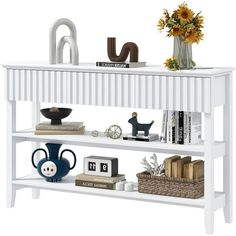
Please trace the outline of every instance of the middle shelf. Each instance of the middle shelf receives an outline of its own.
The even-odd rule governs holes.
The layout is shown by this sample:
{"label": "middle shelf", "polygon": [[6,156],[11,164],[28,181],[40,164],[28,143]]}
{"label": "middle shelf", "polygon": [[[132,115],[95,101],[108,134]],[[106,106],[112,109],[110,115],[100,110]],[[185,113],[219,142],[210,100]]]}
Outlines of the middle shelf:
{"label": "middle shelf", "polygon": [[[204,156],[205,150],[204,141],[199,144],[189,145],[174,144],[162,143],[158,141],[146,142],[134,141],[130,141],[119,139],[114,140],[104,136],[95,137],[91,136],[91,132],[87,131],[84,135],[35,135],[32,130],[25,130],[21,131],[17,131],[11,135],[19,141],[29,141],[33,142],[54,143],[83,146],[105,148],[119,149],[139,151],[152,152],[164,153],[185,155]],[[213,158],[217,158],[225,155],[225,143],[221,141],[215,141],[213,145],[212,154]]]}

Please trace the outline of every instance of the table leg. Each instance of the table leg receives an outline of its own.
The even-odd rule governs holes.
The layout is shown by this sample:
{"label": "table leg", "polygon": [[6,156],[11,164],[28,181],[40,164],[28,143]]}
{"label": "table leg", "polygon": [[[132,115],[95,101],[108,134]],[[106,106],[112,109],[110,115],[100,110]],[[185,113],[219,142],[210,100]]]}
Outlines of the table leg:
{"label": "table leg", "polygon": [[12,137],[12,133],[16,131],[16,102],[14,101],[7,101],[7,118],[8,122],[7,127],[7,207],[14,207],[16,194],[16,186],[14,186],[12,182],[16,177],[16,142],[15,138]]}
{"label": "table leg", "polygon": [[231,223],[233,218],[233,166],[232,151],[233,135],[232,131],[233,133],[232,126],[233,128],[232,119],[233,110],[232,99],[233,101],[232,94],[232,78],[230,75],[226,80],[226,85],[225,92],[226,90],[225,104],[223,109],[224,115],[224,125],[223,123],[224,131],[225,152],[225,156],[223,158],[223,190],[225,194],[225,201],[224,214],[225,222],[227,223]]}
{"label": "table leg", "polygon": [[[38,102],[33,102],[32,105],[32,125],[33,129],[35,128],[36,124],[38,124],[40,121],[40,103]],[[40,195],[40,190],[38,189],[32,188],[32,198],[34,199],[38,199]],[[38,143],[32,143],[32,151],[40,147],[40,144]],[[40,157],[40,153],[38,151],[35,156],[35,162],[37,163],[39,161]],[[33,166],[32,168],[32,174],[36,174],[38,173],[36,169]]]}
{"label": "table leg", "polygon": [[211,113],[205,113],[204,115],[205,127],[205,158],[204,179],[205,177],[204,183],[204,187],[205,209],[205,223],[206,233],[211,234],[213,233],[214,229],[214,210],[213,206],[214,200],[214,159],[212,155],[212,151],[214,139],[214,110],[213,108]]}

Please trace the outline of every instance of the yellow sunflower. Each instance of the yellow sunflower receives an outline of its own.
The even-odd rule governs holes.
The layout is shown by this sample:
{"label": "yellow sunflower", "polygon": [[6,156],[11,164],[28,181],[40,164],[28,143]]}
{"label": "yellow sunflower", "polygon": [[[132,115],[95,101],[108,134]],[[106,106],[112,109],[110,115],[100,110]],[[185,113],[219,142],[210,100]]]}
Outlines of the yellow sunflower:
{"label": "yellow sunflower", "polygon": [[203,28],[204,18],[203,16],[197,16],[196,21],[197,22],[196,25],[198,28]]}
{"label": "yellow sunflower", "polygon": [[165,25],[165,21],[163,19],[159,19],[157,26],[160,31],[164,29]]}
{"label": "yellow sunflower", "polygon": [[186,43],[191,43],[189,44],[195,43],[199,43],[203,38],[203,33],[202,35],[201,31],[197,31],[193,29],[186,33],[185,40]]}
{"label": "yellow sunflower", "polygon": [[180,25],[175,25],[168,31],[169,35],[177,36],[181,36],[183,33],[184,32]]}
{"label": "yellow sunflower", "polygon": [[190,9],[188,8],[186,3],[184,3],[180,5],[176,13],[177,13],[178,18],[183,22],[190,23],[192,21],[194,14],[194,12]]}

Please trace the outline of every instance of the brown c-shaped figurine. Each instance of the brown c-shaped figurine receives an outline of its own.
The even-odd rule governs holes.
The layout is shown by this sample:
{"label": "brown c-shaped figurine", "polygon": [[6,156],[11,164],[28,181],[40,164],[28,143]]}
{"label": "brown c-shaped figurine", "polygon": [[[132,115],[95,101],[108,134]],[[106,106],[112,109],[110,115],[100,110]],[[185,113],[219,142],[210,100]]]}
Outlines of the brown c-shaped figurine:
{"label": "brown c-shaped figurine", "polygon": [[107,38],[107,50],[108,56],[111,61],[118,62],[124,62],[127,58],[130,52],[130,62],[138,62],[138,47],[136,44],[132,42],[128,42],[124,44],[119,55],[116,54],[116,38]]}

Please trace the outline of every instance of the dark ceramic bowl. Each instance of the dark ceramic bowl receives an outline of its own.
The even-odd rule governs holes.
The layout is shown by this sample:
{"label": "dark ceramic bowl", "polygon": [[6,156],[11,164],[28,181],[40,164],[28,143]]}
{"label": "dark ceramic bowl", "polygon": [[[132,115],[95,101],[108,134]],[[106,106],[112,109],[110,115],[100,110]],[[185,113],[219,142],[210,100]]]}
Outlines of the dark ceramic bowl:
{"label": "dark ceramic bowl", "polygon": [[62,124],[61,119],[65,118],[70,115],[70,114],[72,111],[72,109],[68,108],[58,108],[59,111],[50,111],[50,108],[45,108],[40,110],[43,116],[49,119],[51,119],[51,125],[60,125]]}

